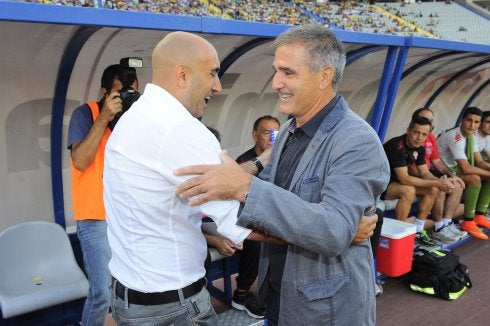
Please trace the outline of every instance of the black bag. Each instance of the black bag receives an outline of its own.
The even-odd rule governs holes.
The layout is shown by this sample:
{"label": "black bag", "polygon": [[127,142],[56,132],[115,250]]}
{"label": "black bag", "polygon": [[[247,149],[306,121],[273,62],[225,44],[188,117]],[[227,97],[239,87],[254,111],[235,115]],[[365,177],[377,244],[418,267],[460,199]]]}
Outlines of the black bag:
{"label": "black bag", "polygon": [[436,296],[449,300],[457,300],[467,289],[473,287],[468,272],[467,266],[459,262],[459,256],[452,251],[442,249],[429,251],[418,247],[414,252],[414,256],[412,269],[408,277],[410,288],[414,291]]}

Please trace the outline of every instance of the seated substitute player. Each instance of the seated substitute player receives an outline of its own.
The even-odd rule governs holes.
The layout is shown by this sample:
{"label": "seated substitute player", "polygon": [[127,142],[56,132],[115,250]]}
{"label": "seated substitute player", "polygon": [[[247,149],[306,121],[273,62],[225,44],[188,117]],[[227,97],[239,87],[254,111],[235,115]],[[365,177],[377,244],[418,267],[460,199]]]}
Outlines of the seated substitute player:
{"label": "seated substitute player", "polygon": [[[484,111],[482,116],[482,120],[477,132],[475,132],[475,139],[478,145],[478,149],[480,153],[481,157],[486,163],[490,163],[490,136],[489,138],[490,132],[490,111]],[[479,159],[476,156],[475,159]],[[490,166],[486,164],[484,165]]]}
{"label": "seated substitute player", "polygon": [[[436,222],[434,224],[434,229],[439,230],[443,227],[447,227],[456,238],[460,239],[467,236],[467,232],[459,229],[452,220],[460,205],[461,199],[465,186],[464,181],[458,177],[454,171],[452,171],[440,157],[436,138],[431,132],[427,138],[424,145],[426,152],[425,160],[430,171],[434,176],[439,177],[446,175],[451,182],[453,182],[454,190],[448,193],[441,192],[437,198],[431,211],[431,215]],[[430,108],[419,108],[412,115],[412,120],[416,117],[423,117],[428,119],[431,123],[431,130],[434,130],[434,114]],[[433,236],[444,242],[444,238],[437,238],[442,233],[434,233]]]}
{"label": "seated substitute player", "polygon": [[[427,233],[424,229],[426,219],[434,204],[435,200],[441,191],[445,192],[449,192],[454,189],[454,185],[444,176],[437,178],[428,170],[425,158],[425,149],[424,145],[431,129],[431,125],[428,119],[420,117],[415,117],[410,123],[408,128],[406,134],[391,139],[384,144],[384,148],[390,164],[391,173],[390,182],[386,190],[381,196],[382,199],[399,199],[395,209],[396,218],[403,221],[407,219],[411,206],[416,195],[421,197],[419,203],[415,221],[417,242],[422,245],[432,246],[436,243]],[[437,236],[448,240],[454,240],[454,235],[446,228],[442,228],[435,233],[441,233]]]}
{"label": "seated substitute player", "polygon": [[489,238],[484,234],[479,227],[490,229],[490,224],[485,217],[490,199],[490,170],[483,160],[478,149],[478,144],[474,140],[474,135],[481,123],[483,112],[479,109],[475,107],[468,107],[463,113],[461,125],[445,132],[438,137],[438,144],[441,157],[448,165],[465,182],[466,186],[464,194],[464,220],[461,224],[461,229],[475,237],[484,240]]}

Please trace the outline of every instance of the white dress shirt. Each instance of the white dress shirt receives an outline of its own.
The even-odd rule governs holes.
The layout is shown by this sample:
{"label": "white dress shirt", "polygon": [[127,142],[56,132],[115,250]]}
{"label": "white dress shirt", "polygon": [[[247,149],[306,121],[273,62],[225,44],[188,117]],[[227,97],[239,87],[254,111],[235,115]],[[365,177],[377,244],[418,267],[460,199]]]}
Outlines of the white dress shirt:
{"label": "white dress shirt", "polygon": [[127,287],[142,292],[160,292],[182,288],[196,281],[205,275],[204,263],[207,253],[206,241],[201,231],[201,221],[203,213],[212,218],[218,226],[219,232],[235,243],[241,243],[251,231],[236,225],[239,203],[235,201],[213,201],[194,208],[187,205],[188,200],[181,200],[175,193],[175,186],[190,177],[176,177],[173,172],[180,167],[197,164],[214,164],[221,163],[219,156],[221,149],[216,137],[197,119],[192,116],[176,99],[163,89],[153,84],[148,84],[143,94],[120,119],[110,137],[105,150],[104,185],[104,201],[106,209],[108,228],[108,237],[112,255],[109,266],[112,275]]}

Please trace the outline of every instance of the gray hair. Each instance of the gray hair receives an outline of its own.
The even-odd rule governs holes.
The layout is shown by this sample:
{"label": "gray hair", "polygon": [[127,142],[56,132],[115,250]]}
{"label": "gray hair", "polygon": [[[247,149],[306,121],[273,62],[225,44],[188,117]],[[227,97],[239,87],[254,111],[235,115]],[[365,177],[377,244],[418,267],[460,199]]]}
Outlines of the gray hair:
{"label": "gray hair", "polygon": [[295,43],[299,43],[304,45],[310,57],[305,59],[307,60],[306,64],[310,66],[310,73],[316,73],[327,66],[332,66],[335,72],[332,83],[334,89],[337,89],[338,84],[342,79],[344,69],[346,62],[346,56],[341,41],[327,28],[317,24],[313,25],[297,27],[288,29],[276,38],[273,43],[274,48]]}

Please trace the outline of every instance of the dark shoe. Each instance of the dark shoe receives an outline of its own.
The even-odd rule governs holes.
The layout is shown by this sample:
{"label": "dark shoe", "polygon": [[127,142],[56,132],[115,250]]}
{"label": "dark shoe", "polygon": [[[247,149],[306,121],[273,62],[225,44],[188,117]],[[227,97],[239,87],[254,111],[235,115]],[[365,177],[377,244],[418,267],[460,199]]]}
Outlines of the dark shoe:
{"label": "dark shoe", "polygon": [[415,238],[416,240],[420,245],[433,246],[435,245],[435,241],[429,236],[425,230],[420,231],[422,232],[416,233]]}
{"label": "dark shoe", "polygon": [[255,296],[251,292],[247,291],[248,292],[243,292],[235,290],[231,304],[233,308],[247,312],[250,317],[260,319],[265,317],[265,309],[262,307],[260,307]]}

